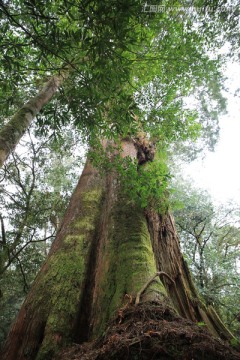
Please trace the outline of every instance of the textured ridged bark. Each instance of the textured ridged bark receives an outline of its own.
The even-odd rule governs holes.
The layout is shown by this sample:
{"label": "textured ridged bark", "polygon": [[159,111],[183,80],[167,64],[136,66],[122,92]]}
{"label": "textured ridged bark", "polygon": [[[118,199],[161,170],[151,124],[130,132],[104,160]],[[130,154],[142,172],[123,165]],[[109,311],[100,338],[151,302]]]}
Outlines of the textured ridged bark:
{"label": "textured ridged bark", "polygon": [[163,282],[174,305],[180,315],[195,322],[204,322],[207,326],[209,330],[214,336],[221,337],[222,339],[229,340],[233,338],[233,336],[220,320],[214,309],[210,306],[207,308],[199,296],[194,285],[187,265],[181,253],[179,241],[176,230],[173,217],[170,214],[162,216],[154,212],[148,211],[147,214],[147,219],[151,236],[158,271],[167,273],[175,283],[170,281],[165,277],[163,278]]}
{"label": "textured ridged bark", "polygon": [[14,150],[21,138],[24,134],[32,122],[35,117],[40,111],[51,99],[57,91],[65,78],[68,76],[68,72],[62,71],[59,76],[54,76],[48,81],[37,95],[31,99],[21,107],[7,124],[3,126],[0,132],[0,167],[2,167],[5,161],[8,157],[10,153]]}
{"label": "textured ridged bark", "polygon": [[[165,276],[156,278],[140,296],[140,304],[154,303],[162,306],[166,303],[172,308],[172,312],[195,322],[204,321],[212,334],[228,339],[232,336],[216,318],[213,309],[207,309],[201,302],[193,284],[186,264],[182,258],[172,217],[168,215],[163,217],[154,212],[143,210],[135,205],[121,193],[121,187],[114,174],[109,174],[103,179],[88,161],[72,198],[64,219],[47,259],[33,285],[9,334],[2,356],[2,360],[46,360],[55,358],[59,349],[74,342],[81,343],[94,339],[106,331],[110,320],[117,314],[121,314],[127,302],[133,302],[140,290],[156,272],[168,274]],[[125,141],[123,155],[137,156],[137,152],[132,142]]]}

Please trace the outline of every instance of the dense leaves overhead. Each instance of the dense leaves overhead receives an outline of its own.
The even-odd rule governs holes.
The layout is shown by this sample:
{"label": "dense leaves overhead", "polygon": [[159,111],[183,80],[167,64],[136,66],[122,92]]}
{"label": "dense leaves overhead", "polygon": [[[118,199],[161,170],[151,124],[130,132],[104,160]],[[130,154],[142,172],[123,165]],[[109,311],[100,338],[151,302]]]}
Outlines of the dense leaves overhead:
{"label": "dense leaves overhead", "polygon": [[[141,129],[170,142],[194,139],[201,133],[205,145],[214,146],[218,131],[216,113],[224,109],[225,104],[221,94],[222,82],[220,71],[220,58],[216,53],[226,39],[219,36],[223,28],[228,30],[226,34],[230,35],[229,17],[223,17],[223,11],[208,11],[207,3],[199,2],[190,7],[189,2],[169,1],[164,4],[164,11],[159,10],[162,3],[155,2],[155,10],[147,11],[140,1],[50,1],[4,1],[0,1],[1,15],[0,21],[3,34],[1,41],[0,80],[2,84],[0,109],[1,122],[6,121],[13,111],[41,86],[48,77],[59,72],[64,67],[68,67],[70,74],[60,92],[53,102],[49,104],[38,119],[40,132],[47,132],[51,129],[59,134],[63,125],[72,122],[88,137],[96,135],[110,136],[135,132],[141,123]],[[198,101],[194,110],[185,105],[184,99],[193,94]],[[226,8],[226,12],[236,19],[235,11]],[[210,5],[217,9],[223,5],[220,1]],[[137,116],[139,122],[133,123],[133,113]],[[231,25],[234,30],[236,25],[232,19]],[[215,58],[210,56],[215,48]]]}
{"label": "dense leaves overhead", "polygon": [[[106,98],[124,79],[126,82],[128,67],[123,62],[121,54],[125,49],[125,43],[136,43],[142,29],[138,15],[142,9],[138,2],[123,2],[111,1],[102,3],[98,2],[37,2],[16,1],[10,4],[1,3],[1,23],[4,36],[2,40],[2,66],[1,73],[5,86],[5,91],[9,92],[8,103],[18,106],[15,97],[11,96],[14,90],[17,95],[19,86],[24,85],[26,93],[21,89],[20,101],[26,99],[30,91],[34,91],[51,74],[68,65],[74,72],[74,78],[78,85],[78,98],[83,97],[82,102],[87,111],[94,111],[99,101],[96,97],[96,92],[99,97],[102,91]],[[76,98],[76,92],[72,87],[71,93],[72,99]]]}

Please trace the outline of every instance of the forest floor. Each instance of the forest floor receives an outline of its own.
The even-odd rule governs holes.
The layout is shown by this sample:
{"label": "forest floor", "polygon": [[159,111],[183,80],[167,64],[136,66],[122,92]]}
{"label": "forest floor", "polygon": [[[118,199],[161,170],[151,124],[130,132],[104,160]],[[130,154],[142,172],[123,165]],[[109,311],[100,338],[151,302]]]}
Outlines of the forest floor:
{"label": "forest floor", "polygon": [[203,324],[197,324],[178,316],[172,312],[171,308],[157,304],[143,304],[138,306],[130,305],[118,314],[118,315],[110,324],[105,334],[97,340],[80,345],[76,345],[64,350],[58,359],[65,360],[125,360],[129,359],[140,360],[163,360],[167,359],[184,360],[240,360],[240,352],[219,339],[215,338],[211,335]]}

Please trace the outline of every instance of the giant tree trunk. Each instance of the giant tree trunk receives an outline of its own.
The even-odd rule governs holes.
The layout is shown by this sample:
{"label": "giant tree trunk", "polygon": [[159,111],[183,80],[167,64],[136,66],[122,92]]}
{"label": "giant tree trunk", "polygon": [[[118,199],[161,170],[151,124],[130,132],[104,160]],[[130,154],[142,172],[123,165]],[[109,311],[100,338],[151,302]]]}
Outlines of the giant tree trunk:
{"label": "giant tree trunk", "polygon": [[[7,339],[2,357],[6,360],[43,360],[59,358],[58,351],[63,347],[76,343],[92,342],[93,349],[88,348],[89,354],[81,347],[78,359],[121,359],[127,357],[137,359],[159,359],[163,353],[166,359],[192,359],[195,349],[202,350],[208,341],[212,359],[216,358],[220,359],[223,352],[226,359],[237,359],[239,355],[232,353],[227,346],[212,338],[207,329],[216,337],[220,337],[225,340],[231,338],[231,334],[227,331],[212,308],[207,309],[199,298],[191,279],[187,266],[182,257],[172,215],[162,216],[150,210],[146,211],[137,207],[121,193],[121,187],[114,174],[109,174],[104,178],[87,162],[48,257],[37,277],[23,305]],[[164,347],[166,332],[172,336],[173,342],[167,347],[172,351],[173,345],[184,338],[184,353],[179,353],[175,356],[167,357]],[[124,141],[123,146],[123,155],[137,156],[137,150],[131,142]],[[207,325],[202,328],[193,323],[203,322]],[[68,353],[64,359],[73,359],[73,353]],[[158,274],[153,281],[148,281],[154,274]],[[101,341],[93,342],[101,336]],[[120,350],[116,353],[117,343]]]}

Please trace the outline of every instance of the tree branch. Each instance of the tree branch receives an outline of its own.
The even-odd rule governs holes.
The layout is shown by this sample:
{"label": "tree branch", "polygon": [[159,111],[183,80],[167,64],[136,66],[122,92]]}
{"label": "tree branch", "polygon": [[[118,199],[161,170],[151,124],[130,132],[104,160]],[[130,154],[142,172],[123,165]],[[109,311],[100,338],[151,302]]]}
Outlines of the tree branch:
{"label": "tree branch", "polygon": [[2,215],[0,214],[1,230],[2,236],[2,240],[0,242],[2,245],[3,246],[7,245],[6,244],[6,236],[4,222]]}

